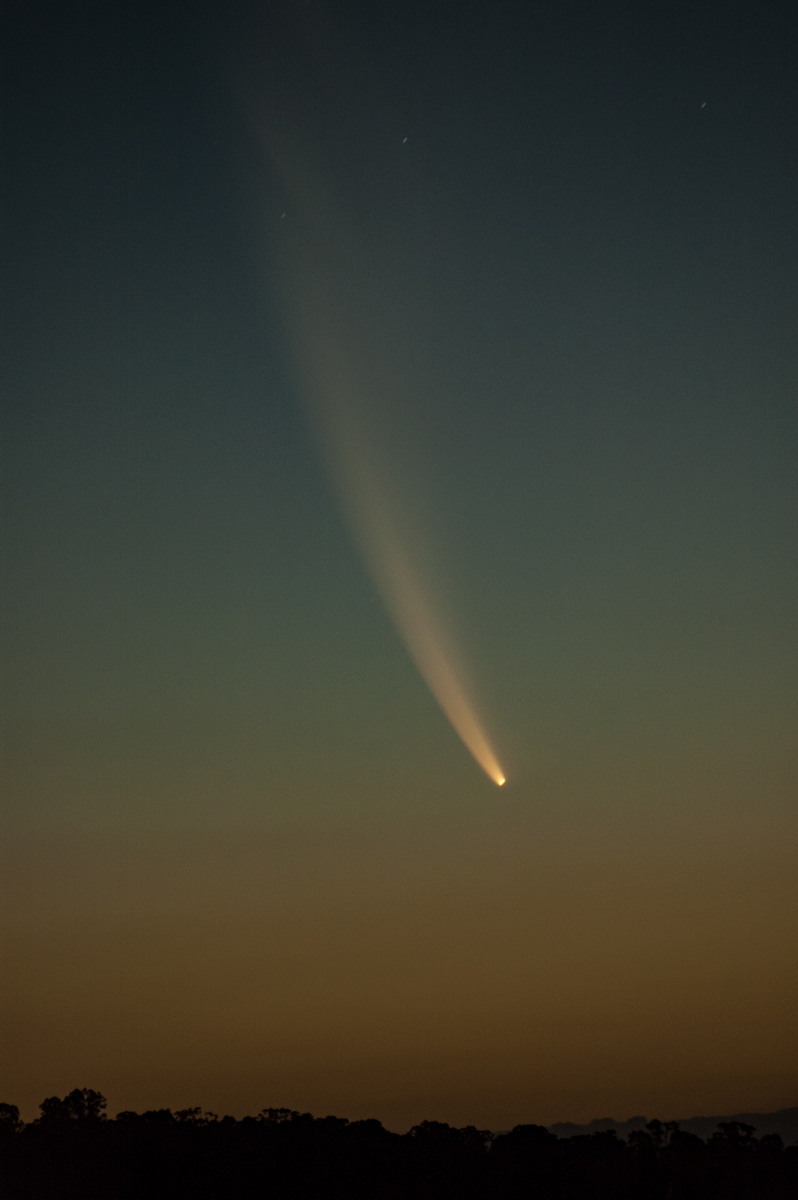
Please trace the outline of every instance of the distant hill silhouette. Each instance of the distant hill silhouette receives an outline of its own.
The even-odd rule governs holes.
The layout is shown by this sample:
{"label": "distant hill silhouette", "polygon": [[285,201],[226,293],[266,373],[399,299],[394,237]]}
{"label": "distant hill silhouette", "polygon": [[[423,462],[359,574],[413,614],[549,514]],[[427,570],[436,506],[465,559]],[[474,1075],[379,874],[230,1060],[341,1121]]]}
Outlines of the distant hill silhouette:
{"label": "distant hill silhouette", "polygon": [[[758,1137],[775,1134],[780,1135],[785,1145],[798,1143],[798,1106],[767,1113],[744,1112],[731,1115],[699,1116],[678,1120],[679,1129],[704,1139],[709,1138],[720,1123],[738,1122],[754,1126]],[[644,1116],[633,1116],[624,1121],[617,1121],[611,1118],[598,1118],[582,1125],[567,1122],[553,1124],[546,1128],[556,1136],[562,1138],[613,1131],[620,1137],[626,1138],[633,1131],[644,1129],[649,1119]]]}

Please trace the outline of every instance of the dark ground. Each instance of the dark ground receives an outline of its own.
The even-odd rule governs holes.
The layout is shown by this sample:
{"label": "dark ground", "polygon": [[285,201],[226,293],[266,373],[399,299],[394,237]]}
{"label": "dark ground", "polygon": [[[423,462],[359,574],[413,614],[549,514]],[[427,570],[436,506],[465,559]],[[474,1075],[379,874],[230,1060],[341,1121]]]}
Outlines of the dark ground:
{"label": "dark ground", "polygon": [[779,1134],[758,1135],[752,1124],[725,1121],[705,1140],[671,1122],[651,1121],[622,1138],[613,1129],[559,1138],[541,1125],[521,1125],[501,1135],[427,1120],[403,1135],[387,1131],[377,1120],[350,1121],[334,1117],[319,1118],[285,1109],[264,1109],[256,1116],[239,1120],[194,1109],[120,1113],[107,1120],[104,1097],[89,1089],[76,1089],[66,1097],[44,1100],[39,1119],[24,1125],[14,1105],[0,1105],[0,1200],[313,1200],[577,1200],[794,1200],[798,1195],[798,1145],[785,1146]]}

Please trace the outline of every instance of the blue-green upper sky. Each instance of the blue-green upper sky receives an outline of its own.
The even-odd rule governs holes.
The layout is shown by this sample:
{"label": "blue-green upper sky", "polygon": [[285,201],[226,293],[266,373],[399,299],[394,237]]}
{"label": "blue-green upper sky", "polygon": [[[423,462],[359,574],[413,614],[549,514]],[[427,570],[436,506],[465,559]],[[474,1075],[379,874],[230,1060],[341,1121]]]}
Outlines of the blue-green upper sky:
{"label": "blue-green upper sky", "polygon": [[[796,389],[796,11],[788,4],[401,3],[81,3],[10,4],[4,41],[3,690],[5,913],[5,1100],[27,1107],[80,1085],[102,1089],[113,1109],[197,1105],[238,1113],[272,1105],[379,1118],[397,1129],[426,1118],[493,1128],[641,1112],[666,1118],[796,1104],[795,975]],[[329,432],[342,396],[406,525],[415,565],[463,662],[509,785],[499,793],[470,758],[419,676],[362,553]]]}

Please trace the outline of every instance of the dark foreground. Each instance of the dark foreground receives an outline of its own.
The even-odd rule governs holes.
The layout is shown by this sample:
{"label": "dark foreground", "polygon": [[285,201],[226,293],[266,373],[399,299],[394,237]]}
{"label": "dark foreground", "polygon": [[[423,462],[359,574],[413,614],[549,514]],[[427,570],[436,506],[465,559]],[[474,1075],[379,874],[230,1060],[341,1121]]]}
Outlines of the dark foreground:
{"label": "dark foreground", "polygon": [[754,1127],[738,1122],[724,1123],[707,1141],[680,1130],[676,1124],[653,1121],[624,1140],[613,1133],[557,1138],[541,1126],[527,1125],[496,1135],[470,1127],[457,1129],[429,1120],[400,1135],[385,1130],[377,1120],[353,1121],[270,1108],[241,1120],[204,1113],[200,1110],[125,1112],[107,1120],[103,1096],[88,1089],[77,1089],[64,1098],[45,1100],[38,1120],[23,1125],[14,1105],[0,1104],[0,1200],[450,1200],[775,1200],[798,1200],[798,1146],[784,1147],[778,1134],[758,1138]]}

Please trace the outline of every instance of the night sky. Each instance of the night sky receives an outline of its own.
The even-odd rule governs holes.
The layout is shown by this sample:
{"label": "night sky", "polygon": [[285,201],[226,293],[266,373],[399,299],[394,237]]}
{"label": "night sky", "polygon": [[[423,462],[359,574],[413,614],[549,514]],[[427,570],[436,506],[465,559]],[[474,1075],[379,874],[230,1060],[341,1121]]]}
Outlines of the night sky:
{"label": "night sky", "polygon": [[[9,2],[2,32],[3,563],[2,570],[3,1099],[33,1117],[42,1098],[88,1085],[104,1092],[111,1110],[195,1106],[241,1115],[271,1104],[406,1127],[426,1118],[501,1130],[517,1123],[768,1110],[798,1103],[798,912],[796,784],[798,17],[792,2],[465,1]],[[398,554],[456,659],[507,785],[498,790],[460,740],[417,667],[390,581]]]}

